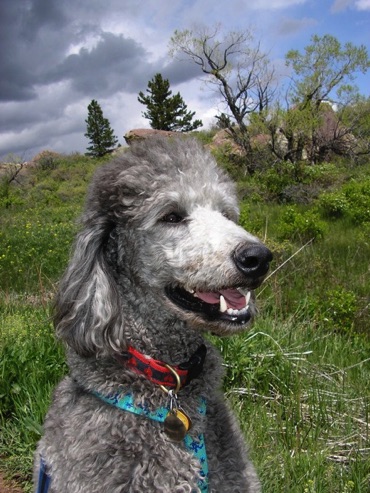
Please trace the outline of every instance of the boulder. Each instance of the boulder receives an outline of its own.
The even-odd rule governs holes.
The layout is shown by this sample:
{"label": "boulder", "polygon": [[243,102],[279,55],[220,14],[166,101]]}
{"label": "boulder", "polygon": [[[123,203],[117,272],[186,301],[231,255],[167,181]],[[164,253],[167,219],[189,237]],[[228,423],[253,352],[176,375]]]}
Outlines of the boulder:
{"label": "boulder", "polygon": [[133,141],[142,139],[146,139],[155,136],[160,136],[158,135],[170,137],[174,135],[179,135],[179,132],[166,131],[162,130],[150,129],[133,129],[128,132],[124,135],[124,139],[129,146]]}

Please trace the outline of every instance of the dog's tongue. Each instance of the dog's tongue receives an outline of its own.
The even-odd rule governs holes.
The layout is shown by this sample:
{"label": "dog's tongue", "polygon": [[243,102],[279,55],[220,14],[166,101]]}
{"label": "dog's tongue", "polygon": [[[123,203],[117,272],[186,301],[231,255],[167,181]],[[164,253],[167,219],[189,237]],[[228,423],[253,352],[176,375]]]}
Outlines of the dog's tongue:
{"label": "dog's tongue", "polygon": [[246,305],[245,296],[236,289],[227,289],[217,292],[204,292],[196,291],[196,295],[203,301],[210,304],[220,304],[220,295],[223,295],[225,299],[228,308],[239,310],[243,309]]}

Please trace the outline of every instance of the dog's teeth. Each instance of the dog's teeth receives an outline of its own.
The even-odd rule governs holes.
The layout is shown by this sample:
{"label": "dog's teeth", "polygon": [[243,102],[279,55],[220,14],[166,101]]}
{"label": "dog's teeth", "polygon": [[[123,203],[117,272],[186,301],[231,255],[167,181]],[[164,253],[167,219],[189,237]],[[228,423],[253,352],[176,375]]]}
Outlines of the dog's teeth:
{"label": "dog's teeth", "polygon": [[248,307],[251,295],[251,293],[249,290],[248,292],[245,296],[245,299],[246,305],[244,306]]}
{"label": "dog's teeth", "polygon": [[220,295],[220,312],[224,313],[225,312],[227,311],[227,305],[225,299],[223,295]]}

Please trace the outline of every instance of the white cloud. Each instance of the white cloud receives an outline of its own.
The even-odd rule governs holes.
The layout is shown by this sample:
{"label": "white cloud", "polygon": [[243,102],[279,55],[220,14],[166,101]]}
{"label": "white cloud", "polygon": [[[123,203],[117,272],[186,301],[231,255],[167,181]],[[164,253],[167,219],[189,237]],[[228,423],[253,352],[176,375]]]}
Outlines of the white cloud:
{"label": "white cloud", "polygon": [[335,0],[331,7],[331,12],[335,13],[340,12],[348,8],[353,2],[353,0]]}
{"label": "white cloud", "polygon": [[331,11],[335,13],[343,11],[347,9],[347,8],[354,7],[356,10],[361,11],[365,11],[370,10],[370,0],[335,0],[331,8]]}
{"label": "white cloud", "polygon": [[250,8],[254,10],[273,10],[284,9],[298,5],[306,4],[306,0],[258,0],[253,2],[248,2]]}
{"label": "white cloud", "polygon": [[370,10],[370,0],[356,0],[355,5],[358,10],[363,11]]}

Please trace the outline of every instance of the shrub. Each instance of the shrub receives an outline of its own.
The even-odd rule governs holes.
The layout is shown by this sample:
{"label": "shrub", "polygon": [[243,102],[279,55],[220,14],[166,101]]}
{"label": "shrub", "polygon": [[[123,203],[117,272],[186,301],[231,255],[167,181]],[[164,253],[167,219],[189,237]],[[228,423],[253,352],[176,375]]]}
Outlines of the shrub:
{"label": "shrub", "polygon": [[337,289],[328,291],[326,296],[327,300],[327,308],[324,320],[328,329],[332,329],[341,332],[347,332],[352,329],[354,323],[357,307],[357,302],[356,295],[352,292],[343,288],[337,288]]}
{"label": "shrub", "polygon": [[324,194],[319,198],[319,206],[321,209],[323,215],[328,218],[333,218],[348,217],[357,224],[363,224],[370,221],[370,180],[368,179],[362,182],[351,182],[343,186],[341,190]]}
{"label": "shrub", "polygon": [[282,216],[279,228],[279,238],[283,240],[285,239],[305,241],[303,242],[323,237],[326,229],[325,223],[321,221],[319,215],[314,211],[310,211],[300,212],[296,206],[288,206]]}
{"label": "shrub", "polygon": [[305,205],[310,204],[313,200],[317,198],[321,190],[318,185],[312,184],[296,183],[298,184],[292,184],[284,188],[281,192],[279,198],[281,202],[286,203],[293,203]]}
{"label": "shrub", "polygon": [[353,329],[358,307],[357,297],[355,293],[347,289],[340,287],[326,291],[317,299],[311,299],[309,303],[314,318],[326,329],[330,332],[343,333],[347,333]]}
{"label": "shrub", "polygon": [[61,161],[62,155],[59,154],[55,152],[49,150],[45,150],[41,152],[33,159],[33,161],[39,169],[46,171],[49,170],[55,169]]}
{"label": "shrub", "polygon": [[319,204],[322,210],[323,215],[328,218],[339,218],[344,216],[349,209],[349,205],[348,201],[345,196],[344,193],[336,191],[336,192],[327,193],[321,196],[319,200]]}
{"label": "shrub", "polygon": [[294,165],[290,163],[280,163],[278,167],[272,167],[264,173],[261,174],[260,179],[263,184],[270,195],[274,198],[280,199],[281,195],[285,188],[292,185],[295,181],[293,177],[294,175]]}

